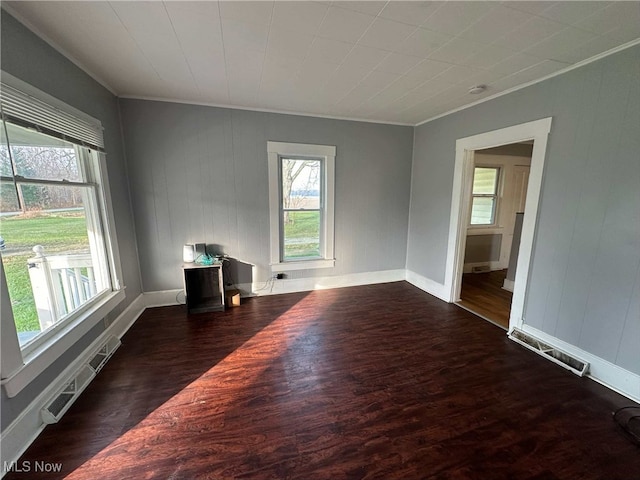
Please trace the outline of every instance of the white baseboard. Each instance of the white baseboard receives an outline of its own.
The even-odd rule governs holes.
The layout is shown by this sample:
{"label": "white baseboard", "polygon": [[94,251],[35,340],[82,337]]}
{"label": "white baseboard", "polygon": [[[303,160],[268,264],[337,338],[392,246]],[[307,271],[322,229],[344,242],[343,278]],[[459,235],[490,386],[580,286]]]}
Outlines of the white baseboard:
{"label": "white baseboard", "polygon": [[556,348],[560,349],[585,361],[589,362],[589,370],[586,376],[618,393],[627,397],[636,402],[640,403],[640,376],[599,357],[539,330],[526,324],[522,324],[521,330]]}
{"label": "white baseboard", "polygon": [[120,339],[121,339],[143,312],[146,308],[142,294],[139,294],[134,300],[108,327],[105,332],[108,336],[112,335]]}
{"label": "white baseboard", "polygon": [[[143,292],[144,303],[145,307],[149,308],[152,307],[156,307],[178,305],[185,302],[184,301],[183,289],[177,289],[173,290],[169,290],[148,292]],[[179,301],[181,295],[183,302]]]}
{"label": "white baseboard", "polygon": [[[39,395],[21,413],[2,433],[0,443],[0,464],[2,468],[6,464],[17,461],[24,452],[38,436],[46,426],[41,419],[40,411],[76,373],[82,366],[90,360],[100,346],[111,336],[122,337],[144,310],[143,296],[139,295],[104,331],[101,335],[97,338]],[[0,478],[6,473],[5,469],[0,468]]]}
{"label": "white baseboard", "polygon": [[[275,280],[266,282],[260,282],[237,284],[236,288],[240,291],[242,297],[264,296],[315,290],[392,282],[405,280],[405,269],[358,273],[335,276]],[[182,289],[178,289],[143,293],[145,305],[151,307],[178,305],[184,303],[178,300],[183,291]]]}
{"label": "white baseboard", "polygon": [[444,285],[427,278],[412,271],[406,269],[406,280],[413,285],[422,290],[446,302],[450,302],[449,293],[444,290],[446,290]]}
{"label": "white baseboard", "polygon": [[502,288],[510,292],[513,292],[514,287],[515,283],[513,280],[505,279],[503,283],[503,287]]}
{"label": "white baseboard", "polygon": [[307,278],[274,280],[267,282],[255,282],[251,284],[240,284],[236,286],[244,296],[260,296],[281,294],[308,291],[355,286],[382,283],[401,281],[405,280],[405,269],[398,269],[396,270],[391,270],[357,273],[334,276],[313,277]]}

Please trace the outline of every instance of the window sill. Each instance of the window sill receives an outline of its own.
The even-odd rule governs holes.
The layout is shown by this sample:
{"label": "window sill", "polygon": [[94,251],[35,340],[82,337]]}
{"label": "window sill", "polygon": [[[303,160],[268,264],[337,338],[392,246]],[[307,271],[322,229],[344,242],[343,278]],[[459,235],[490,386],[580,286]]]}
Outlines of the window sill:
{"label": "window sill", "polygon": [[319,259],[317,260],[310,260],[291,262],[282,262],[274,264],[271,264],[271,268],[272,272],[282,272],[289,271],[313,269],[322,268],[330,268],[335,266],[335,259]]}
{"label": "window sill", "polygon": [[[470,232],[479,232],[476,234],[482,234],[484,230],[488,231],[492,231],[501,230],[505,227],[497,224],[492,224],[494,225],[478,225],[468,226],[467,229]],[[469,233],[472,234],[474,233]]]}
{"label": "window sill", "polygon": [[96,325],[125,298],[124,289],[121,290],[108,294],[102,301],[86,312],[83,316],[76,319],[51,338],[25,357],[23,366],[16,371],[9,377],[1,381],[8,397],[14,397],[35,379]]}

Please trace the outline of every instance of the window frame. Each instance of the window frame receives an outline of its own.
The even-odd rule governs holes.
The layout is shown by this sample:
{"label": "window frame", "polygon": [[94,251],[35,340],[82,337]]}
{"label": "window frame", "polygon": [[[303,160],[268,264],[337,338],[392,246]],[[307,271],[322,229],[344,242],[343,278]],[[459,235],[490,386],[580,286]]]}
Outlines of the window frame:
{"label": "window frame", "polygon": [[[473,176],[471,182],[471,201],[469,209],[469,215],[468,228],[474,229],[489,228],[493,228],[499,226],[499,211],[500,189],[502,178],[502,167],[495,165],[478,165],[473,166]],[[473,194],[473,186],[475,178],[475,173],[477,168],[492,169],[497,171],[496,180],[493,194]],[[493,198],[492,219],[491,223],[485,224],[478,224],[472,223],[473,203],[475,198]]]}
{"label": "window frame", "polygon": [[[99,254],[105,269],[103,283],[107,283],[107,288],[102,290],[79,307],[63,317],[53,325],[40,333],[20,347],[23,357],[28,357],[77,318],[83,316],[91,307],[104,299],[112,289],[112,281],[113,275],[107,252],[106,236],[103,232],[104,228],[103,211],[100,207],[100,199],[99,186],[102,182],[97,159],[98,152],[92,151],[86,147],[71,143],[75,147],[81,178],[80,180],[59,180],[41,179],[19,175],[12,177],[0,176],[0,181],[4,183],[11,183],[17,187],[29,185],[63,187],[79,187],[86,189],[88,202],[85,206],[87,220],[93,228],[91,230],[98,232],[100,237],[106,240],[99,247]],[[89,242],[95,241],[89,234]],[[9,121],[5,121],[10,124],[17,125]],[[9,138],[8,145],[11,143]]]}
{"label": "window frame", "polygon": [[[2,332],[1,367],[1,382],[8,396],[12,398],[28,385],[101,321],[120,303],[125,299],[124,287],[121,282],[122,271],[108,178],[105,152],[92,149],[84,163],[88,170],[84,185],[92,185],[94,189],[94,213],[98,215],[104,239],[105,261],[109,282],[108,288],[87,302],[66,318],[46,331],[33,342],[20,347],[11,305],[3,301],[1,325]],[[102,126],[100,121],[2,71],[2,83],[11,87],[34,99],[35,103],[44,104],[61,113],[61,118],[75,118],[97,131],[102,131]],[[2,268],[1,283],[2,299],[8,298],[6,279]],[[48,181],[38,181],[37,183],[54,184]],[[21,179],[26,183],[33,183],[30,179]],[[64,182],[68,186],[73,186],[75,182]]]}
{"label": "window frame", "polygon": [[[291,158],[288,156],[278,155],[278,162],[279,183],[280,195],[280,211],[279,215],[280,229],[280,258],[283,263],[290,263],[298,261],[302,261],[319,260],[323,259],[322,253],[324,252],[324,216],[325,192],[324,185],[326,181],[325,177],[326,173],[324,157],[306,157],[298,156]],[[285,160],[306,160],[319,162],[320,166],[320,195],[318,208],[284,208],[283,181],[283,164]],[[286,236],[284,220],[285,213],[290,212],[310,212],[318,210],[320,223],[319,228],[319,255],[315,256],[301,257],[294,259],[285,259],[285,244]]]}
{"label": "window frame", "polygon": [[[319,268],[329,268],[335,266],[334,252],[334,203],[335,181],[335,162],[336,146],[291,143],[268,141],[267,146],[269,185],[270,228],[270,266],[272,272],[279,272]],[[298,159],[321,160],[321,175],[320,234],[320,257],[314,257],[306,259],[284,260],[284,244],[282,182],[282,159]]]}

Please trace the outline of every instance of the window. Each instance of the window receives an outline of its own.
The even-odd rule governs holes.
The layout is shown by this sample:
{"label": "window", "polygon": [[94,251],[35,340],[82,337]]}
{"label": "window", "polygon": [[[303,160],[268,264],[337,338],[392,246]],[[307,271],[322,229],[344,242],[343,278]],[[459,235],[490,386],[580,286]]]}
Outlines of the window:
{"label": "window", "polygon": [[282,227],[282,251],[281,256],[283,261],[290,261],[314,259],[322,258],[321,253],[321,239],[322,211],[321,206],[324,202],[324,193],[321,187],[324,182],[324,170],[322,166],[323,160],[319,159],[283,158],[280,161],[282,212],[281,221]]}
{"label": "window", "polygon": [[335,147],[328,146],[274,142],[268,142],[270,203],[271,251],[271,269],[279,271],[330,267],[334,266],[333,251],[333,221],[334,209],[333,204]]}
{"label": "window", "polygon": [[118,281],[120,271],[116,244],[110,241],[113,219],[107,207],[109,200],[104,178],[106,174],[101,125],[97,121],[69,107],[26,84],[6,75],[3,79],[1,96],[2,114],[0,121],[0,237],[3,245],[1,257],[6,283],[2,282],[3,298],[9,297],[11,305],[8,316],[2,308],[3,348],[13,335],[4,335],[10,329],[15,329],[20,360],[2,358],[4,364],[11,363],[13,371],[2,371],[3,381],[11,397],[27,383],[24,376],[12,383],[22,364],[29,365],[27,376],[36,376],[40,370],[30,363],[47,366],[94,325],[125,296]]}
{"label": "window", "polygon": [[496,219],[498,184],[500,169],[497,167],[475,167],[474,172],[472,196],[471,217],[470,225],[495,225]]}

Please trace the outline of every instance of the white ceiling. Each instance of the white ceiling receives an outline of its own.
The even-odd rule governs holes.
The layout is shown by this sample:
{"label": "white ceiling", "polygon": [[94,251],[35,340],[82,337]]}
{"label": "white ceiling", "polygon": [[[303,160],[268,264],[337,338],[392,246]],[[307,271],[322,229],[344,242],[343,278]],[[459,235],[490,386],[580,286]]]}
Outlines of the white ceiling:
{"label": "white ceiling", "polygon": [[[119,96],[151,98],[407,124],[415,124],[498,93],[544,77],[596,55],[640,38],[640,2],[562,1],[459,2],[455,1],[304,1],[186,1],[122,2],[118,1],[34,2],[2,1],[7,10]],[[488,89],[480,95],[468,95],[469,86],[486,83]]]}

